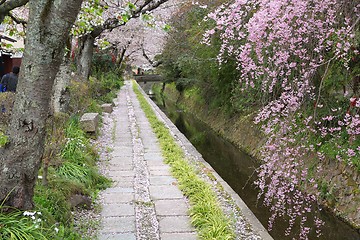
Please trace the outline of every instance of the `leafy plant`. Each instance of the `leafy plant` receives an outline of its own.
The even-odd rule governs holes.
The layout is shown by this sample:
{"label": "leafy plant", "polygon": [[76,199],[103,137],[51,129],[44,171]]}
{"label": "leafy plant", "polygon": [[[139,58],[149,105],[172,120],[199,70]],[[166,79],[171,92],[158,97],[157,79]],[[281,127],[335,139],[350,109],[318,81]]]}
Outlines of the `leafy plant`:
{"label": "leafy plant", "polygon": [[36,186],[35,191],[34,201],[37,207],[43,214],[47,219],[49,221],[53,223],[58,222],[69,224],[72,218],[70,206],[67,201],[68,194],[64,194],[63,191],[68,184],[62,186],[62,188],[58,189],[53,188],[54,184],[53,182],[58,180],[52,180],[49,187],[46,187],[39,184]]}
{"label": "leafy plant", "polygon": [[45,228],[41,217],[41,212],[31,212],[25,211],[25,212],[15,209],[7,207],[1,204],[0,207],[0,239],[23,240],[47,240],[47,237],[49,229]]}
{"label": "leafy plant", "polygon": [[7,135],[5,135],[1,130],[0,133],[0,147],[5,146],[5,145],[8,141],[8,139]]}

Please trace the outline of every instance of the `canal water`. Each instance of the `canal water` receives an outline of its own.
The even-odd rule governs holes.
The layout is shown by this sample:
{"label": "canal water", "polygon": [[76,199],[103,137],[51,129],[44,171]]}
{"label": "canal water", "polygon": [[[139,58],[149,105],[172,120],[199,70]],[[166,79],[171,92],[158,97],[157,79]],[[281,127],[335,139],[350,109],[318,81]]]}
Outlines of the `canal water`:
{"label": "canal water", "polygon": [[[259,164],[251,157],[218,135],[203,123],[190,114],[180,110],[173,104],[162,99],[159,101],[154,100],[158,105],[177,127],[192,143],[205,159],[214,169],[232,188],[243,200],[266,228],[270,214],[269,210],[262,205],[261,201],[257,200],[258,191],[253,183],[256,178],[256,174],[255,170]],[[349,226],[324,210],[320,210],[320,217],[326,223],[322,228],[322,236],[317,238],[315,232],[311,233],[308,239],[345,240],[360,240],[360,234]],[[287,225],[285,220],[278,221],[278,219],[273,226],[273,230],[269,232],[275,240],[298,239],[298,230],[294,229],[290,236],[285,236],[284,233]]]}

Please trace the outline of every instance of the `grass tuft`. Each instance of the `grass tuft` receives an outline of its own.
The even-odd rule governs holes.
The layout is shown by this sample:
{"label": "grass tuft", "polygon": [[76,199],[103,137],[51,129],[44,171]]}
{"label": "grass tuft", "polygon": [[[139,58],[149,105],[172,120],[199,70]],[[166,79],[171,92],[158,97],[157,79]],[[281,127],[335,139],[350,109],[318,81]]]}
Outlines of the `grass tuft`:
{"label": "grass tuft", "polygon": [[18,211],[13,212],[8,214],[4,214],[0,213],[0,239],[4,239],[25,240],[46,240],[45,236],[40,232],[38,227],[31,222],[27,217],[22,216],[22,212]]}

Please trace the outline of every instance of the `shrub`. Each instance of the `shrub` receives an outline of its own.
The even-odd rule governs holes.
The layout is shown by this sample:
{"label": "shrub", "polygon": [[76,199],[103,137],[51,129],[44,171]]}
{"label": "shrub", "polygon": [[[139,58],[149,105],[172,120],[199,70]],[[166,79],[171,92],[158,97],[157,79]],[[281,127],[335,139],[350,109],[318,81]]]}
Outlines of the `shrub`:
{"label": "shrub", "polygon": [[112,103],[113,98],[117,97],[116,96],[116,91],[120,89],[123,84],[123,79],[117,73],[113,72],[109,72],[105,73],[103,72],[99,72],[94,75],[94,76],[89,78],[89,86],[91,90],[91,94],[92,98],[96,99],[100,103]]}

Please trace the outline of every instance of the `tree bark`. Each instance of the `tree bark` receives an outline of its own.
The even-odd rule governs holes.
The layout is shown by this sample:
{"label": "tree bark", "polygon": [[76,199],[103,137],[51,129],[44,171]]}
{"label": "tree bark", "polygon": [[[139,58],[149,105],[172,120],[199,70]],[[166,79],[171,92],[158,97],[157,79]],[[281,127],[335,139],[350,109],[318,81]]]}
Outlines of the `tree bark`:
{"label": "tree bark", "polygon": [[50,102],[55,76],[59,68],[64,52],[64,47],[70,28],[74,22],[83,0],[30,0],[29,3],[30,14],[27,32],[25,50],[20,73],[16,99],[8,132],[9,142],[5,147],[0,149],[0,159],[1,163],[0,172],[0,203],[5,199],[5,205],[12,206],[21,209],[29,209],[33,208],[33,194],[39,168],[44,149],[45,133],[45,122],[49,115]]}
{"label": "tree bark", "polygon": [[71,76],[71,72],[70,65],[67,59],[63,59],[63,61],[60,66],[59,70],[55,78],[53,89],[52,102],[52,106],[51,108],[53,113],[65,112],[68,110],[69,104],[69,92],[68,88],[70,84]]}
{"label": "tree bark", "polygon": [[125,47],[123,47],[118,55],[116,62],[116,63],[121,69],[125,56],[125,55],[127,48]]}
{"label": "tree bark", "polygon": [[95,38],[90,34],[88,34],[79,38],[78,46],[77,63],[77,69],[78,75],[79,75],[85,80],[89,79],[93,55]]}

